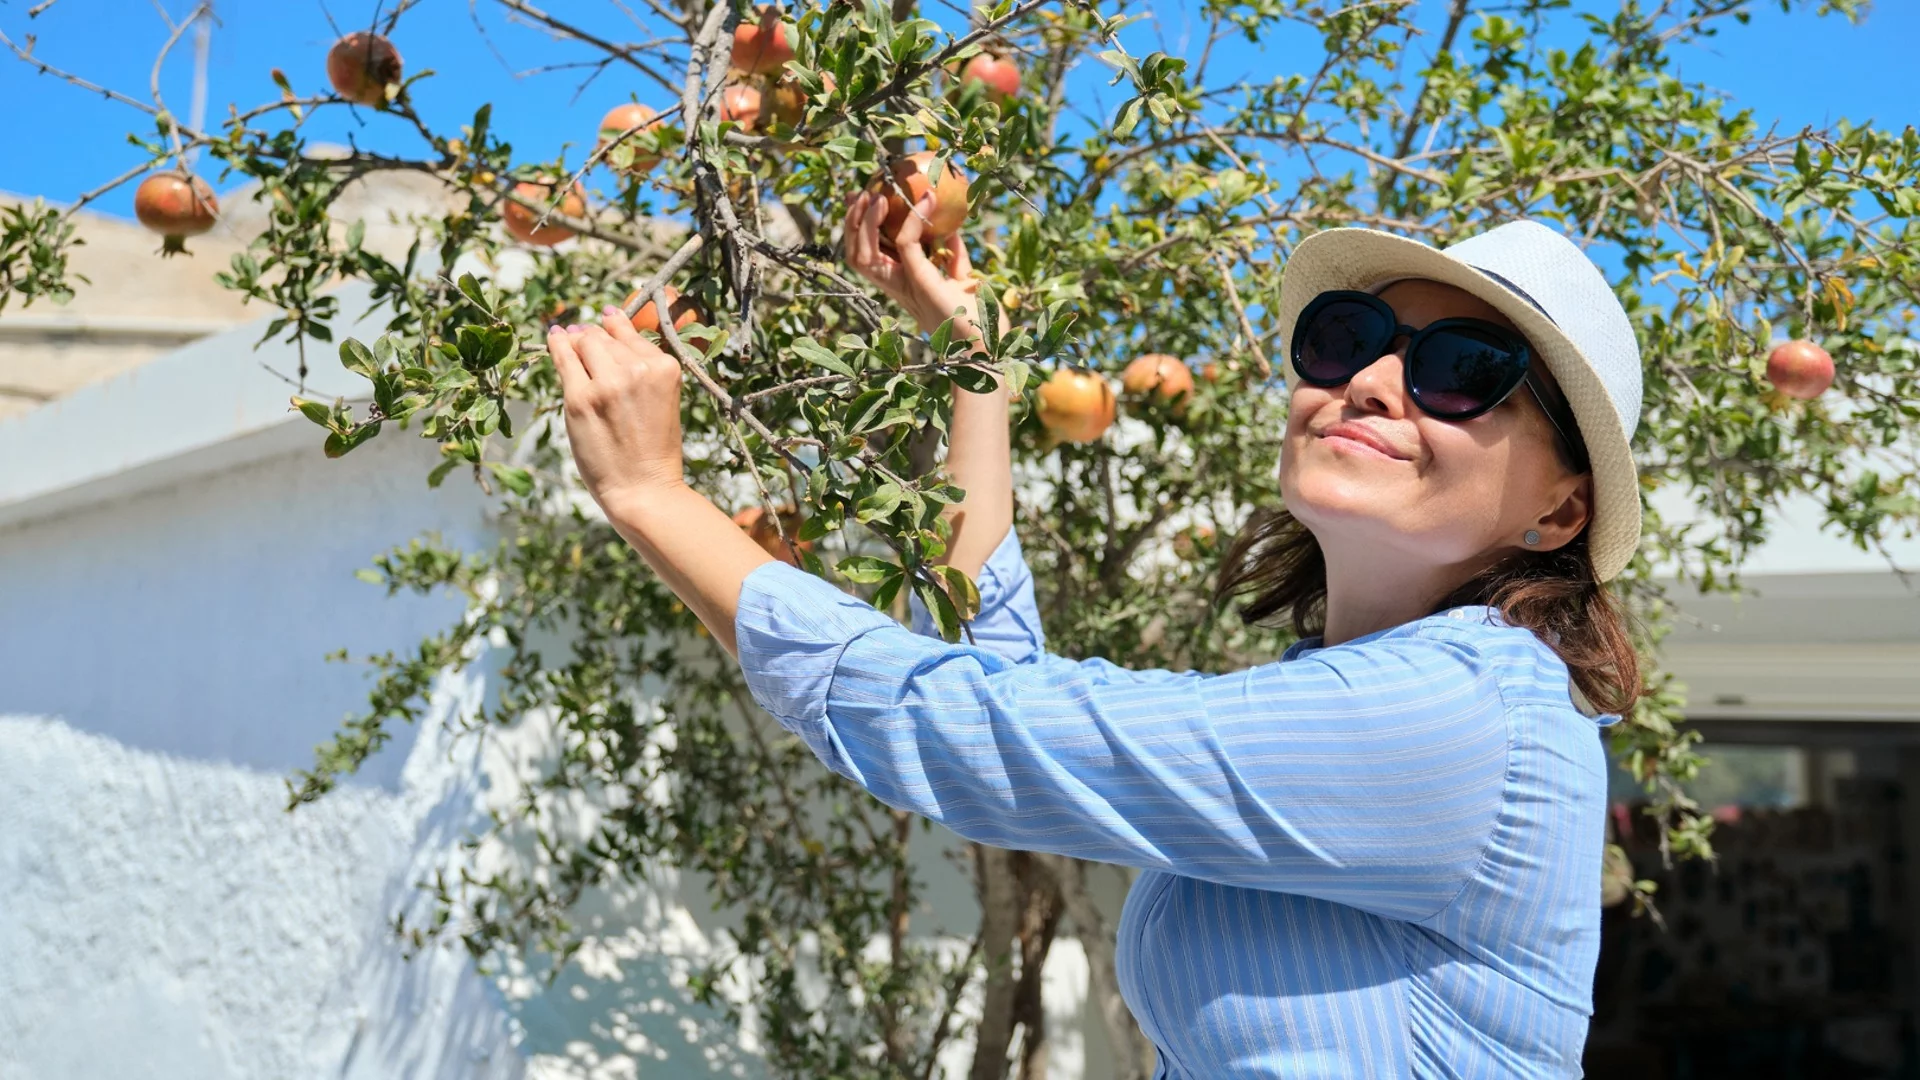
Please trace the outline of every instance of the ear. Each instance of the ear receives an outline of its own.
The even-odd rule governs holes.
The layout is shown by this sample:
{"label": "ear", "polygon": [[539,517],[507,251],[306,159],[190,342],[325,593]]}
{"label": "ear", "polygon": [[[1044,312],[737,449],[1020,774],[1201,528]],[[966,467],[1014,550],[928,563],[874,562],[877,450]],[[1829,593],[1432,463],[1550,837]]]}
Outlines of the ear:
{"label": "ear", "polygon": [[1540,542],[1527,549],[1536,551],[1548,551],[1557,550],[1573,540],[1591,519],[1593,503],[1593,485],[1591,473],[1566,478],[1555,489],[1559,499],[1548,512],[1537,519],[1533,527],[1540,535]]}

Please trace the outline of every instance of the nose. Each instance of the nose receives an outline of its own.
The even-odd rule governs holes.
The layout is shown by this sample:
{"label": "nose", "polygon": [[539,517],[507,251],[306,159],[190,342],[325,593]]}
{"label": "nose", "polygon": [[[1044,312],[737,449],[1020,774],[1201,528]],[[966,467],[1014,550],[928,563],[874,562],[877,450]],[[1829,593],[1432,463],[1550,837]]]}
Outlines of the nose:
{"label": "nose", "polygon": [[1401,336],[1392,343],[1392,350],[1353,376],[1346,386],[1346,398],[1354,408],[1396,419],[1404,417],[1406,409],[1404,364],[1403,353],[1408,338]]}

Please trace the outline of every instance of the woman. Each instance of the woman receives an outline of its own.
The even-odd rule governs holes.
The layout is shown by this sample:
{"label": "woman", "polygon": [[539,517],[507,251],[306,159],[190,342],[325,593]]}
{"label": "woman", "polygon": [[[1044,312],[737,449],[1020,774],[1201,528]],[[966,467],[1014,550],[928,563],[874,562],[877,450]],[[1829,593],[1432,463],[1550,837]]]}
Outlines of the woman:
{"label": "woman", "polygon": [[[1300,243],[1287,267],[1278,317],[1289,327],[1291,401],[1279,473],[1286,511],[1261,516],[1233,546],[1222,589],[1248,595],[1247,617],[1288,614],[1305,637],[1279,661],[1226,675],[1134,670],[1047,655],[1012,520],[1006,395],[957,395],[948,466],[967,495],[954,516],[950,558],[982,587],[973,646],[919,636],[828,584],[772,559],[682,479],[677,367],[610,309],[604,325],[550,333],[580,473],[611,521],[741,663],[757,699],[833,768],[891,805],[923,813],[980,842],[1116,862],[1142,869],[1119,925],[1122,988],[1169,1078],[1578,1076],[1597,947],[1605,778],[1599,726],[1575,697],[1615,714],[1630,707],[1640,684],[1620,615],[1602,586],[1629,561],[1639,532],[1638,488],[1626,442],[1640,408],[1639,360],[1629,321],[1598,271],[1572,243],[1543,226],[1519,221],[1445,250],[1366,230],[1330,230]],[[890,249],[877,236],[883,209],[862,195],[848,209],[848,259],[930,328],[957,309],[973,333],[970,271],[956,235],[944,269],[923,255],[914,219]]]}

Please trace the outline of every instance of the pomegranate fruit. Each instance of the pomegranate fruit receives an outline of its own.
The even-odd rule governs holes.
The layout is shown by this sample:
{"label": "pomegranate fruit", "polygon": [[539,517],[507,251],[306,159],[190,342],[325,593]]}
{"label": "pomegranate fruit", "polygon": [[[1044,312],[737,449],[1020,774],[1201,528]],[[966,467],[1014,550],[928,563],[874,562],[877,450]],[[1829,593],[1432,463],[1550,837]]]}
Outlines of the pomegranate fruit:
{"label": "pomegranate fruit", "polygon": [[777,71],[794,58],[794,51],[789,41],[780,10],[776,5],[759,6],[752,21],[743,20],[736,26],[731,56],[732,66],[740,72],[751,75],[761,75]]}
{"label": "pomegranate fruit", "polygon": [[604,152],[609,145],[618,142],[613,152],[625,147],[631,156],[623,171],[638,174],[651,170],[660,160],[658,156],[640,149],[641,144],[636,136],[627,134],[636,130],[650,130],[659,126],[656,112],[648,106],[636,103],[629,103],[615,107],[600,120],[598,149]]}
{"label": "pomegranate fruit", "polygon": [[144,180],[136,190],[134,204],[136,216],[143,225],[164,237],[160,253],[164,256],[187,253],[183,239],[208,232],[216,222],[217,202],[211,189],[199,178],[178,171],[153,175]]}
{"label": "pomegranate fruit", "polygon": [[1193,525],[1176,533],[1171,544],[1175,553],[1180,558],[1188,560],[1211,549],[1214,545],[1215,533],[1212,527],[1205,525]]}
{"label": "pomegranate fruit", "polygon": [[[771,123],[787,127],[797,127],[804,118],[809,96],[790,72],[781,76],[762,97],[760,119],[763,124]],[[821,76],[827,93],[832,93],[837,86],[831,74],[822,72]]]}
{"label": "pomegranate fruit", "polygon": [[390,41],[383,36],[366,31],[355,31],[342,37],[332,46],[327,59],[327,74],[332,87],[344,99],[363,106],[384,107],[402,80],[403,68],[402,58]]}
{"label": "pomegranate fruit", "polygon": [[929,219],[923,226],[923,243],[947,236],[964,224],[968,215],[968,181],[951,161],[946,164],[936,185],[927,177],[935,159],[933,152],[923,151],[896,158],[891,165],[891,179],[884,176],[875,179],[870,189],[877,193],[884,193],[887,199],[887,214],[881,225],[881,235],[892,242],[916,203],[932,189],[934,203]]}
{"label": "pomegranate fruit", "polygon": [[[665,285],[660,289],[667,299],[668,309],[673,317],[673,327],[677,332],[704,319],[704,314],[695,300],[682,296],[673,286]],[[648,301],[636,310],[630,321],[635,329],[645,332],[658,333],[660,329],[660,317],[653,301]],[[696,349],[704,350],[708,342],[701,338],[686,338],[686,343]],[[631,307],[640,296],[637,290],[628,295],[622,305],[623,309]]]}
{"label": "pomegranate fruit", "polygon": [[[527,181],[516,184],[513,193],[526,201],[536,204],[537,208],[530,208],[512,200],[503,201],[503,223],[508,233],[523,243],[539,246],[553,246],[575,236],[575,230],[549,219],[541,223],[553,198],[554,183],[549,182]],[[587,210],[584,192],[577,183],[563,197],[552,212],[574,218],[583,218]]]}
{"label": "pomegranate fruit", "polygon": [[1123,371],[1122,384],[1126,393],[1138,395],[1157,390],[1162,400],[1170,401],[1188,394],[1195,388],[1192,370],[1180,358],[1164,354],[1146,354],[1131,362]]}
{"label": "pomegranate fruit", "polygon": [[1021,69],[1012,60],[998,55],[983,52],[970,58],[961,69],[958,82],[963,87],[969,83],[980,83],[988,99],[1000,104],[1018,94],[1022,85]]}
{"label": "pomegranate fruit", "polygon": [[[741,511],[733,516],[733,521],[770,555],[793,566],[800,566],[796,551],[790,549],[788,543],[782,539],[771,518],[766,515],[764,507],[756,505]],[[779,507],[779,525],[789,539],[795,537],[804,517],[791,506]],[[814,542],[793,540],[792,546],[800,552],[811,551]]]}
{"label": "pomegranate fruit", "polygon": [[1099,375],[1086,371],[1059,369],[1039,388],[1039,415],[1042,425],[1057,439],[1079,443],[1090,443],[1100,438],[1115,420],[1116,404],[1111,386]]}
{"label": "pomegranate fruit", "polygon": [[1772,350],[1767,361],[1767,379],[1781,393],[1791,398],[1810,399],[1817,397],[1828,389],[1834,380],[1835,368],[1830,353],[1812,341],[1802,339],[1783,343]]}
{"label": "pomegranate fruit", "polygon": [[734,84],[725,88],[721,95],[719,115],[722,121],[730,121],[740,126],[743,130],[750,131],[756,127],[762,111],[762,93],[755,87],[743,84]]}

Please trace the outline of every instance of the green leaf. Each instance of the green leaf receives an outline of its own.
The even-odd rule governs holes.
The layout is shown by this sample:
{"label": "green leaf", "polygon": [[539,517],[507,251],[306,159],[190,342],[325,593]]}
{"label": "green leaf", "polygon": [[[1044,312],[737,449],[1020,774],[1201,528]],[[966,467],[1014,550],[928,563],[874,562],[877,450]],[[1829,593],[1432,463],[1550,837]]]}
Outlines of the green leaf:
{"label": "green leaf", "polygon": [[323,451],[328,458],[340,458],[355,448],[377,435],[382,425],[376,421],[357,425],[345,432],[336,430],[329,434],[323,445]]}
{"label": "green leaf", "polygon": [[864,392],[857,396],[848,408],[847,430],[857,434],[872,430],[872,422],[879,419],[890,395],[885,390],[873,389]]}
{"label": "green leaf", "polygon": [[913,591],[926,607],[943,639],[949,642],[958,641],[961,621],[953,602],[945,589],[922,577],[916,576],[912,580]]}
{"label": "green leaf", "polygon": [[386,584],[386,578],[379,571],[369,568],[361,568],[354,571],[354,576],[361,581],[377,585]]}
{"label": "green leaf", "polygon": [[448,474],[461,463],[457,458],[449,457],[437,465],[428,473],[427,482],[429,488],[439,488]]}
{"label": "green leaf", "polygon": [[514,352],[516,344],[512,330],[503,326],[466,325],[459,328],[456,335],[457,351],[463,366],[472,371],[482,370],[496,366]]}
{"label": "green leaf", "polygon": [[458,290],[475,306],[491,318],[495,312],[481,285],[471,273],[464,273],[457,281]]}
{"label": "green leaf", "polygon": [[503,486],[514,494],[523,497],[530,495],[533,489],[533,477],[528,469],[495,462],[488,465],[490,470]]}
{"label": "green leaf", "polygon": [[896,484],[889,482],[883,484],[872,493],[859,501],[856,505],[855,520],[863,525],[891,515],[906,499],[906,493]]}
{"label": "green leaf", "polygon": [[806,362],[843,376],[852,377],[856,374],[854,368],[839,356],[810,338],[800,337],[794,339],[790,347],[793,352]]}
{"label": "green leaf", "polygon": [[347,338],[340,344],[338,352],[341,362],[346,369],[371,379],[377,369],[375,358],[368,347],[355,338]]}
{"label": "green leaf", "polygon": [[324,427],[330,427],[334,408],[322,402],[295,396],[290,399],[292,405],[308,419],[314,423]]}
{"label": "green leaf", "polygon": [[953,318],[950,317],[941,323],[931,335],[928,346],[930,352],[936,357],[944,357],[948,354],[953,337]]}
{"label": "green leaf", "polygon": [[979,367],[964,366],[955,368],[951,373],[951,378],[954,383],[966,390],[977,394],[990,392],[998,386],[998,380],[992,372]]}
{"label": "green leaf", "polygon": [[839,561],[836,567],[837,572],[848,581],[857,584],[871,584],[880,582],[889,576],[900,574],[899,564],[874,556],[852,556]]}
{"label": "green leaf", "polygon": [[997,358],[999,354],[1001,305],[996,293],[990,283],[982,280],[978,289],[977,295],[981,316],[981,326],[982,340],[989,355]]}
{"label": "green leaf", "polygon": [[905,571],[897,571],[883,580],[875,591],[872,602],[876,609],[885,610],[890,609],[906,579]]}
{"label": "green leaf", "polygon": [[962,621],[969,621],[977,615],[980,607],[980,595],[974,580],[959,568],[949,565],[942,565],[937,571],[945,581],[958,618]]}

